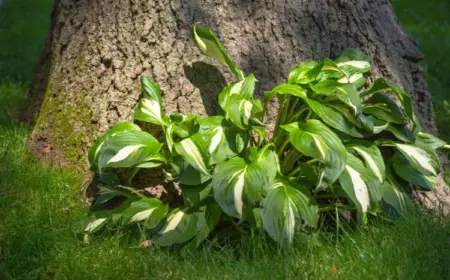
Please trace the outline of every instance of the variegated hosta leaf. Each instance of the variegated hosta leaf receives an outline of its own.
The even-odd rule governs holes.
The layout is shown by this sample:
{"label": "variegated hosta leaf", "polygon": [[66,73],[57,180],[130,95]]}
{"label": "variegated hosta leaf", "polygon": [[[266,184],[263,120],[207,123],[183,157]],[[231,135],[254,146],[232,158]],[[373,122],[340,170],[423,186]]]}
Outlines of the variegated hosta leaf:
{"label": "variegated hosta leaf", "polygon": [[359,124],[363,126],[366,130],[370,132],[371,133],[367,135],[377,134],[385,130],[387,130],[390,124],[386,121],[377,119],[371,115],[368,115],[364,113],[360,113],[357,117],[357,120]]}
{"label": "variegated hosta leaf", "polygon": [[96,140],[93,146],[89,149],[88,158],[91,166],[91,170],[93,170],[93,171],[97,169],[97,161],[99,152],[105,141],[108,136],[113,136],[117,134],[132,131],[141,131],[140,127],[136,125],[131,122],[123,122],[115,125],[110,129],[103,135]]}
{"label": "variegated hosta leaf", "polygon": [[277,180],[268,187],[267,194],[261,202],[260,214],[264,228],[272,239],[278,242],[283,247],[290,245],[293,240],[297,223],[300,219],[310,226],[315,227],[318,220],[318,207],[313,199],[310,197],[307,189],[292,182],[288,182]]}
{"label": "variegated hosta leaf", "polygon": [[294,68],[290,73],[288,79],[289,84],[308,84],[314,81],[319,74],[321,69],[322,65],[314,61],[308,61],[301,63],[298,67]]}
{"label": "variegated hosta leaf", "polygon": [[122,168],[131,167],[146,161],[146,159],[156,155],[162,146],[151,134],[141,131],[129,131],[113,135],[109,135],[106,139],[99,152],[98,157],[98,167],[100,171],[106,167],[120,167]]}
{"label": "variegated hosta leaf", "polygon": [[414,144],[419,147],[423,148],[436,150],[443,147],[448,144],[447,143],[439,138],[435,136],[428,133],[423,132],[419,132],[417,135],[416,140]]}
{"label": "variegated hosta leaf", "polygon": [[204,200],[208,198],[211,193],[212,189],[212,186],[210,181],[205,183],[201,183],[197,185],[180,185],[182,192],[184,204],[185,205],[189,207],[196,207],[200,205]]}
{"label": "variegated hosta leaf", "polygon": [[340,100],[346,104],[351,108],[355,115],[359,114],[362,110],[362,107],[359,95],[354,85],[350,84],[341,84],[340,86],[336,87],[335,94]]}
{"label": "variegated hosta leaf", "polygon": [[340,78],[347,75],[335,62],[329,59],[325,58],[322,63],[323,65],[321,70],[320,76],[319,76],[321,80],[333,78],[339,79]]}
{"label": "variegated hosta leaf", "polygon": [[366,167],[371,170],[381,183],[383,183],[385,176],[386,170],[383,157],[378,147],[370,142],[362,140],[352,141],[346,145],[347,149],[356,151],[359,155],[361,157],[364,159]]}
{"label": "variegated hosta leaf", "polygon": [[235,82],[225,87],[219,95],[218,100],[219,104],[224,111],[226,111],[229,98],[235,95],[241,97],[238,99],[243,99],[250,100],[253,96],[256,80],[255,75],[251,74],[244,79],[240,81]]}
{"label": "variegated hosta leaf", "polygon": [[[397,214],[401,216],[405,216],[407,214],[408,210],[412,209],[413,203],[407,193],[402,189],[401,184],[397,182],[393,175],[391,170],[387,175],[386,179],[382,186],[382,195],[384,203],[388,205],[396,211],[393,214]],[[388,214],[390,212],[392,213],[392,209],[387,209]]]}
{"label": "variegated hosta leaf", "polygon": [[346,165],[344,171],[339,178],[339,181],[342,188],[348,196],[357,206],[359,210],[363,212],[367,212],[369,208],[370,204],[370,200],[368,188],[360,173],[348,165]]}
{"label": "variegated hosta leaf", "polygon": [[238,68],[231,60],[228,55],[221,41],[217,37],[209,28],[203,27],[193,24],[191,27],[192,36],[198,48],[204,52],[207,55],[217,60],[221,63],[228,66],[235,76],[240,80],[244,79],[244,75],[243,71]]}
{"label": "variegated hosta leaf", "polygon": [[386,94],[381,92],[377,92],[373,94],[368,99],[363,102],[363,112],[371,115],[377,118],[391,123],[400,124],[404,125],[406,122],[405,116],[402,110],[396,102]]}
{"label": "variegated hosta leaf", "polygon": [[398,175],[404,180],[414,185],[419,186],[425,189],[430,190],[434,189],[436,185],[436,175],[426,175],[420,172],[412,166],[410,161],[401,153],[397,152],[393,157],[391,161],[393,168]]}
{"label": "variegated hosta leaf", "polygon": [[412,100],[410,96],[402,89],[398,86],[390,83],[382,78],[378,78],[373,84],[370,88],[366,90],[361,93],[361,97],[365,97],[377,93],[384,92],[388,92],[394,95],[400,102],[403,108],[404,113],[409,119],[409,120],[413,122],[415,128],[413,132],[418,132],[417,129],[420,128],[420,124],[418,122],[413,110]]}
{"label": "variegated hosta leaf", "polygon": [[176,208],[169,214],[162,228],[157,232],[152,240],[155,244],[163,246],[169,246],[173,244],[178,244],[183,243],[189,240],[195,236],[198,231],[198,223],[203,213],[201,212],[197,212],[189,213],[189,208]]}
{"label": "variegated hosta leaf", "polygon": [[262,125],[261,121],[258,118],[263,110],[262,106],[259,100],[254,99],[250,100],[241,99],[240,97],[236,96],[231,96],[228,101],[228,103],[225,111],[226,118],[232,122],[238,127],[243,130],[249,130],[253,124]]}
{"label": "variegated hosta leaf", "polygon": [[127,198],[131,196],[131,193],[125,189],[116,187],[103,186],[99,186],[99,191],[95,200],[96,205],[105,203],[114,198],[122,196],[127,197]]}
{"label": "variegated hosta leaf", "polygon": [[354,170],[358,172],[365,183],[367,185],[371,204],[376,207],[382,198],[382,182],[380,182],[373,170],[369,167],[366,167],[364,163],[357,157],[351,153],[348,153],[347,158],[347,165],[354,169]]}
{"label": "variegated hosta leaf", "polygon": [[336,81],[340,82],[339,83],[347,84],[348,83],[352,84],[356,89],[360,88],[365,84],[367,79],[365,78],[364,74],[360,73],[355,73],[348,76],[344,76]]}
{"label": "variegated hosta leaf", "polygon": [[128,198],[116,209],[100,211],[96,213],[96,219],[87,225],[85,229],[86,232],[93,232],[98,230],[107,225],[112,227],[119,224],[122,226],[126,226],[135,223],[139,223],[143,222],[144,227],[148,229],[153,228],[161,222],[161,221],[166,215],[168,211],[168,206],[164,204],[159,200],[155,198],[151,198],[142,196],[131,195],[130,191],[127,195],[124,189],[117,188],[113,189],[110,189],[110,194],[119,194]]}
{"label": "variegated hosta leaf", "polygon": [[406,144],[394,143],[397,148],[408,161],[412,168],[422,174],[427,175],[436,176],[437,172],[439,169],[439,161],[436,157],[425,150],[421,148],[417,147],[413,145]]}
{"label": "variegated hosta leaf", "polygon": [[199,125],[198,121],[199,117],[194,115],[188,115],[174,114],[170,116],[170,124],[166,127],[165,133],[166,143],[170,152],[172,152],[175,142],[179,142],[181,140],[189,137],[195,134],[199,131]]}
{"label": "variegated hosta leaf", "polygon": [[162,101],[160,93],[160,87],[155,83],[147,78],[146,76],[141,77],[142,91],[143,95],[135,110],[134,119],[152,123],[160,125],[167,125],[167,122],[164,117]]}
{"label": "variegated hosta leaf", "polygon": [[164,204],[158,199],[145,197],[131,202],[127,208],[122,212],[122,221],[123,225],[127,225],[140,222],[145,221],[144,225],[147,229],[151,229],[160,223],[163,218],[167,215],[168,209],[168,205]]}
{"label": "variegated hosta leaf", "polygon": [[100,217],[102,218],[97,218],[89,223],[86,227],[85,226],[84,232],[91,233],[93,233],[99,230],[108,222],[108,218],[106,217]]}
{"label": "variegated hosta leaf", "polygon": [[210,175],[209,168],[209,155],[207,149],[206,144],[201,134],[198,133],[194,135],[179,142],[174,145],[176,152],[183,157],[184,160],[186,161],[194,168],[205,175]]}
{"label": "variegated hosta leaf", "polygon": [[329,184],[333,183],[340,175],[344,169],[347,156],[346,149],[338,136],[319,120],[311,119],[303,122],[294,123],[282,126],[286,130],[289,132],[289,139],[293,146],[299,151],[305,155],[320,160],[324,166],[321,177],[322,178],[318,183],[318,187],[322,186],[322,181]]}
{"label": "variegated hosta leaf", "polygon": [[345,49],[335,61],[338,67],[344,71],[348,75],[356,73],[365,73],[369,71],[371,66],[370,61],[371,61],[370,57],[358,49]]}
{"label": "variegated hosta leaf", "polygon": [[225,121],[223,117],[214,116],[216,117],[208,117],[199,121],[200,125],[200,133],[205,137],[207,149],[210,155],[210,164],[218,164],[236,155],[242,151],[248,141],[248,133]]}
{"label": "variegated hosta leaf", "polygon": [[354,85],[349,83],[341,83],[335,80],[323,80],[314,85],[310,85],[311,89],[316,93],[322,95],[331,96],[329,95],[335,96],[351,108],[355,115],[361,112],[362,108],[360,99],[359,94]]}
{"label": "variegated hosta leaf", "polygon": [[249,206],[261,199],[262,192],[275,177],[278,169],[277,155],[272,151],[268,145],[258,152],[253,161],[247,163],[245,159],[238,157],[233,158],[216,166],[212,182],[214,197],[225,213],[231,216],[239,218],[243,218],[244,207]]}
{"label": "variegated hosta leaf", "polygon": [[219,205],[213,200],[207,203],[201,210],[204,211],[204,219],[202,215],[197,225],[198,231],[194,238],[187,244],[188,248],[192,249],[196,249],[209,235],[214,228],[215,228],[219,221],[222,215],[222,211]]}
{"label": "variegated hosta leaf", "polygon": [[301,87],[297,85],[287,84],[283,84],[274,88],[272,91],[278,94],[283,95],[292,95],[297,96],[301,98],[306,102],[313,112],[319,116],[326,124],[335,129],[345,133],[354,137],[361,138],[365,136],[351,123],[347,121],[341,113],[337,110],[318,101],[312,99],[308,97],[305,90]]}

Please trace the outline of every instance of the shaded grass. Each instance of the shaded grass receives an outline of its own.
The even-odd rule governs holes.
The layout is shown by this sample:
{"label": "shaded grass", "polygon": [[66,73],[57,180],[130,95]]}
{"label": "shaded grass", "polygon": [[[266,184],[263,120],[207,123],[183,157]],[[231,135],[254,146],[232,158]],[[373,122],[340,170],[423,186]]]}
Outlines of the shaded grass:
{"label": "shaded grass", "polygon": [[[300,237],[291,251],[280,252],[267,237],[246,235],[239,244],[219,245],[217,237],[207,243],[199,250],[193,253],[154,247],[142,248],[138,245],[145,237],[139,235],[135,238],[118,234],[91,237],[87,239],[80,233],[87,221],[88,210],[79,193],[81,180],[69,170],[57,170],[44,166],[27,153],[26,142],[31,130],[17,123],[18,110],[24,99],[33,68],[47,32],[50,0],[5,0],[0,9],[0,239],[0,279],[140,279],[147,278],[170,279],[303,279],[318,278],[328,279],[338,277],[344,279],[450,279],[450,221],[438,217],[434,218],[418,212],[407,219],[391,224],[379,221],[342,237],[337,242],[334,235],[328,233],[312,234],[307,242]],[[435,77],[440,83],[430,84],[430,88],[440,89],[445,99],[445,89],[450,87],[439,72],[448,69],[443,66],[439,71],[429,73],[427,77]],[[445,59],[436,55],[434,61]],[[426,49],[422,48],[430,61]],[[429,42],[425,38],[421,44]]]}

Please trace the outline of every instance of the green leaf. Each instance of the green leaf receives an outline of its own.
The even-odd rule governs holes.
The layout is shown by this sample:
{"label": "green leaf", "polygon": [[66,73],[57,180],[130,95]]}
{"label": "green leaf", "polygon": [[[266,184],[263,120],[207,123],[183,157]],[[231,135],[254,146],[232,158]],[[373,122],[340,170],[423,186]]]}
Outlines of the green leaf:
{"label": "green leaf", "polygon": [[323,181],[328,184],[333,183],[340,175],[344,169],[347,156],[346,150],[339,137],[325,125],[321,121],[311,119],[304,122],[300,122],[281,127],[289,131],[289,140],[296,149],[305,155],[322,161],[324,166],[323,172],[321,176],[322,180],[319,180],[318,185],[319,188]]}
{"label": "green leaf", "polygon": [[174,146],[177,153],[182,156],[184,160],[185,160],[194,168],[205,175],[210,175],[209,170],[209,164],[208,153],[206,148],[206,144],[201,134],[196,134],[188,138],[187,138],[178,143]]}
{"label": "green leaf", "polygon": [[88,157],[91,166],[91,170],[95,171],[97,168],[97,161],[99,152],[105,141],[108,136],[113,136],[117,134],[132,131],[141,131],[140,127],[136,125],[131,122],[123,122],[115,125],[110,129],[102,136],[97,139],[94,144],[89,150]]}
{"label": "green leaf", "polygon": [[199,230],[198,225],[199,220],[202,219],[203,212],[188,212],[188,208],[176,208],[170,213],[165,222],[163,227],[157,232],[152,240],[156,245],[169,246],[175,244],[180,244],[188,241],[194,237]]}
{"label": "green leaf", "polygon": [[361,97],[365,97],[376,93],[383,92],[389,92],[396,96],[402,105],[405,113],[408,118],[415,123],[415,127],[419,125],[416,120],[413,109],[412,100],[410,96],[402,89],[398,86],[390,83],[382,78],[378,78],[373,84],[370,88],[366,90],[361,93]]}
{"label": "green leaf", "polygon": [[91,233],[93,233],[99,230],[108,222],[108,218],[106,217],[101,217],[103,218],[98,218],[92,221],[85,227],[84,232]]}
{"label": "green leaf", "polygon": [[239,218],[243,218],[243,210],[245,206],[250,206],[261,199],[262,193],[271,181],[275,179],[278,168],[277,155],[267,146],[259,151],[255,158],[252,162],[248,163],[242,158],[236,157],[229,160],[216,166],[212,182],[214,197],[225,213],[231,216]]}
{"label": "green leaf", "polygon": [[219,205],[213,201],[209,202],[204,208],[204,219],[200,219],[198,225],[198,231],[194,238],[186,246],[192,250],[195,249],[208,237],[211,232],[216,226],[220,220],[222,213],[222,211]]}
{"label": "green leaf", "polygon": [[322,64],[318,64],[317,62],[313,61],[305,61],[291,71],[288,78],[288,83],[291,84],[308,84],[314,81],[319,74],[322,67]]}
{"label": "green leaf", "polygon": [[411,166],[409,161],[405,158],[403,154],[397,152],[391,159],[392,166],[395,171],[401,178],[410,183],[414,185],[419,186],[427,190],[433,190],[436,185],[436,176],[432,175],[425,175],[420,173]]}
{"label": "green leaf", "polygon": [[436,175],[439,168],[439,161],[425,150],[421,148],[417,147],[413,145],[405,144],[395,143],[395,145],[409,163],[413,169],[424,175]]}
{"label": "green leaf", "polygon": [[274,88],[272,91],[282,95],[288,94],[300,97],[305,100],[308,105],[312,110],[315,113],[328,125],[338,130],[354,137],[360,138],[365,137],[355,127],[355,126],[348,122],[340,112],[333,108],[327,106],[319,102],[312,99],[308,98],[304,89],[297,85],[283,84]]}
{"label": "green leaf", "polygon": [[415,142],[415,136],[414,138],[413,133],[407,126],[403,125],[399,125],[391,124],[385,129],[390,132],[398,139],[404,142],[410,143],[411,142]]}
{"label": "green leaf", "polygon": [[123,196],[124,197],[130,197],[130,193],[127,191],[121,188],[105,186],[100,185],[99,187],[99,191],[95,200],[95,204],[97,205],[105,203],[109,201],[114,198]]}
{"label": "green leaf", "polygon": [[360,173],[356,170],[348,165],[346,165],[343,173],[339,178],[340,184],[342,188],[348,196],[359,209],[359,210],[363,212],[367,212],[370,206],[370,201],[368,188]]}
{"label": "green leaf", "polygon": [[264,228],[272,239],[279,243],[283,247],[289,246],[292,242],[294,237],[297,220],[301,218],[307,225],[314,227],[317,225],[318,217],[318,208],[315,202],[309,195],[307,189],[302,186],[289,182],[278,180],[271,184],[267,191],[267,194],[261,202],[260,214]]}
{"label": "green leaf", "polygon": [[248,141],[248,132],[240,129],[235,126],[230,124],[223,120],[221,123],[214,127],[212,126],[203,126],[201,123],[201,127],[200,131],[204,136],[206,140],[206,144],[208,151],[210,154],[210,164],[217,164],[223,162],[228,159],[235,156],[243,150],[246,145]]}
{"label": "green leaf", "polygon": [[201,202],[207,198],[211,192],[212,189],[211,182],[207,182],[207,183],[195,185],[181,185],[182,192],[184,203],[187,206],[192,207],[199,206]]}
{"label": "green leaf", "polygon": [[145,220],[145,224],[146,228],[150,229],[154,227],[160,223],[163,218],[167,215],[168,210],[168,206],[162,203],[159,199],[153,198],[141,198],[131,202],[127,208],[123,211],[122,216],[122,221],[123,225],[127,225],[144,221]]}
{"label": "green leaf", "polygon": [[141,77],[142,90],[143,96],[136,107],[134,115],[134,119],[152,123],[160,125],[167,125],[163,112],[163,108],[162,101],[160,93],[160,87],[155,83],[144,76]]}
{"label": "green leaf", "polygon": [[231,60],[228,55],[221,41],[217,37],[209,28],[203,27],[193,24],[191,26],[191,30],[192,36],[198,48],[202,51],[207,55],[215,59],[229,68],[236,77],[240,80],[244,79],[244,75],[243,71],[238,68]]}
{"label": "green leaf", "polygon": [[354,85],[350,83],[341,83],[337,81],[333,80],[323,80],[315,85],[310,85],[311,89],[318,94],[324,95],[328,96],[332,94],[342,101],[351,108],[355,114],[357,114],[362,111],[362,107],[359,95]]}
{"label": "green leaf", "polygon": [[380,92],[376,92],[370,96],[370,98],[364,101],[363,108],[363,112],[370,114],[374,116],[379,119],[398,124],[405,124],[405,116],[398,104],[391,98],[387,94]]}
{"label": "green leaf", "polygon": [[323,59],[323,63],[321,75],[321,79],[325,79],[334,78],[338,79],[344,77],[342,76],[347,76],[347,73],[346,73],[333,61],[327,58]]}
{"label": "green leaf", "polygon": [[403,190],[396,180],[393,178],[394,174],[388,174],[386,181],[382,184],[383,190],[382,196],[384,202],[394,209],[396,213],[402,216],[406,216],[409,210],[412,209],[413,204],[407,193]]}
{"label": "green leaf", "polygon": [[362,107],[360,99],[359,94],[353,84],[341,84],[340,86],[336,87],[335,95],[342,101],[351,108],[355,114],[356,115],[360,113],[362,109]]}
{"label": "green leaf", "polygon": [[385,176],[386,171],[383,157],[378,147],[370,142],[363,140],[358,140],[356,141],[352,141],[346,144],[347,149],[356,151],[360,156],[364,159],[366,167],[372,171],[381,183],[383,183]]}
{"label": "green leaf", "polygon": [[373,170],[365,166],[363,162],[357,157],[351,153],[348,153],[347,158],[347,165],[357,171],[366,184],[368,188],[369,195],[371,203],[375,209],[382,198],[382,184],[377,177]]}
{"label": "green leaf", "polygon": [[448,144],[447,143],[439,138],[428,133],[423,132],[419,132],[417,135],[416,140],[414,144],[419,147],[424,148],[436,150],[443,147]]}
{"label": "green leaf", "polygon": [[359,73],[365,73],[369,71],[371,66],[370,64],[371,60],[369,56],[368,56],[359,49],[345,49],[335,61],[338,67],[346,73],[348,74]]}
{"label": "green leaf", "polygon": [[192,186],[203,184],[211,179],[210,175],[206,175],[203,173],[194,168],[190,164],[185,161],[184,160],[182,166],[180,166],[180,169],[178,177],[178,181],[182,184]]}
{"label": "green leaf", "polygon": [[108,135],[98,154],[98,167],[100,171],[106,167],[124,168],[133,166],[145,162],[149,158],[151,158],[159,152],[161,145],[151,134],[141,131],[129,131],[112,135]]}
{"label": "green leaf", "polygon": [[237,96],[241,99],[250,100],[253,96],[256,80],[255,75],[251,74],[249,76],[242,80],[232,83],[224,88],[219,95],[219,104],[224,111],[226,111],[228,100],[231,96]]}
{"label": "green leaf", "polygon": [[315,93],[327,96],[331,95],[336,89],[337,87],[341,85],[338,81],[334,80],[323,80],[314,85],[310,83],[310,87]]}

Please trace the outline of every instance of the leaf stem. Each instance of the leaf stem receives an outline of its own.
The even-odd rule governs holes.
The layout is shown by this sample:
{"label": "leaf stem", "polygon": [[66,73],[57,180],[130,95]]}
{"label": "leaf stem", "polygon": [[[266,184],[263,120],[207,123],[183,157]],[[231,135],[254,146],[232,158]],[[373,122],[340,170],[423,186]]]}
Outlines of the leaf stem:
{"label": "leaf stem", "polygon": [[310,108],[306,107],[304,108],[303,108],[299,111],[293,116],[291,117],[287,123],[290,123],[294,121],[302,114],[307,110]]}
{"label": "leaf stem", "polygon": [[286,137],[285,141],[283,143],[280,147],[278,151],[278,156],[281,157],[283,153],[283,152],[288,144],[289,144],[290,140],[289,142],[289,137]]}

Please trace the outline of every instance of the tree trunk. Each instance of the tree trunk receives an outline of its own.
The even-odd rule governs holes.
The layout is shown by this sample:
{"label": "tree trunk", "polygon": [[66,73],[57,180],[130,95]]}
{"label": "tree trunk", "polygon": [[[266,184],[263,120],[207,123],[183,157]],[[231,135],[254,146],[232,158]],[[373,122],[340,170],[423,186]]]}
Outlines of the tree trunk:
{"label": "tree trunk", "polygon": [[[32,119],[37,116],[31,142],[32,149],[39,156],[56,164],[75,164],[82,170],[87,170],[87,151],[94,138],[119,121],[129,120],[140,95],[138,77],[147,75],[161,86],[167,111],[196,114],[211,114],[215,112],[216,98],[224,84],[232,80],[232,75],[216,63],[200,54],[190,38],[189,25],[196,22],[201,22],[219,34],[234,61],[247,73],[254,73],[260,81],[258,95],[285,80],[290,69],[301,61],[335,56],[347,47],[360,48],[373,58],[372,78],[383,76],[401,85],[412,95],[419,118],[426,132],[436,133],[431,99],[418,62],[423,58],[414,40],[400,28],[389,0],[221,0],[160,0],[156,1],[140,0],[117,1],[113,0],[55,0],[51,31],[33,82],[25,118]],[[418,196],[432,201],[430,208],[438,203],[450,203],[443,183],[436,192]]]}

